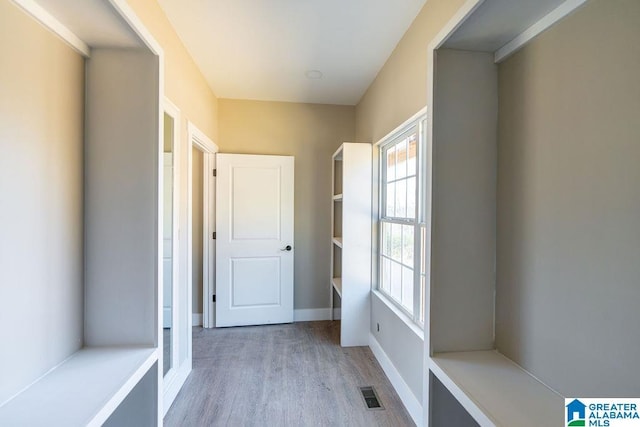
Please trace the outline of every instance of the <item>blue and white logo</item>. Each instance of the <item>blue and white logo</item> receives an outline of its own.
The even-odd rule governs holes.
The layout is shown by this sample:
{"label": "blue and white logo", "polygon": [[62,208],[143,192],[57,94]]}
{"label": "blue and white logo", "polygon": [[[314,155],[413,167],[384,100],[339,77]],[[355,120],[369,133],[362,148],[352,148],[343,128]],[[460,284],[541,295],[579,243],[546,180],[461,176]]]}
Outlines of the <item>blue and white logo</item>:
{"label": "blue and white logo", "polygon": [[630,426],[640,427],[640,399],[624,398],[567,398],[565,401],[565,427],[632,427]]}
{"label": "blue and white logo", "polygon": [[585,421],[586,405],[579,400],[575,399],[566,405],[567,413],[566,415],[567,419],[567,426],[585,426]]}

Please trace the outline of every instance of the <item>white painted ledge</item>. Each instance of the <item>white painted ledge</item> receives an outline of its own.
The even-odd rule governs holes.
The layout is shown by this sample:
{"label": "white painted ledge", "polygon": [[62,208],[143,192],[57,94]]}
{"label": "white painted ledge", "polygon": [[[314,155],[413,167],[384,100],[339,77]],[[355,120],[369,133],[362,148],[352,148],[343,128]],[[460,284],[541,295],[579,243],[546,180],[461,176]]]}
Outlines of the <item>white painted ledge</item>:
{"label": "white painted ledge", "polygon": [[512,361],[495,350],[443,353],[437,353],[430,359],[429,368],[443,384],[481,426],[508,426],[531,427],[562,425],[564,410],[564,398],[549,388]]}
{"label": "white painted ledge", "polygon": [[0,407],[0,426],[101,426],[121,403],[157,360],[157,352],[155,348],[138,347],[99,347],[95,348],[83,348],[29,387]]}

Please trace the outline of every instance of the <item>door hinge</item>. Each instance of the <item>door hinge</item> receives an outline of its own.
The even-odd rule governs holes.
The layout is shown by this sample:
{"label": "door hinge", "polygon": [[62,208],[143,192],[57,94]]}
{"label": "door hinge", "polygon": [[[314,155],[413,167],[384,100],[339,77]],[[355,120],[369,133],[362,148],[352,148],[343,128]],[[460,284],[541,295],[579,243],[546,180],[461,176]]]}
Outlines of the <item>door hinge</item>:
{"label": "door hinge", "polygon": [[216,237],[216,232],[213,232],[212,235],[212,239],[214,239],[215,241]]}
{"label": "door hinge", "polygon": [[216,302],[216,295],[214,295],[216,294],[212,295],[212,301],[215,302]]}
{"label": "door hinge", "polygon": [[217,169],[213,169],[213,177],[216,177],[217,175]]}

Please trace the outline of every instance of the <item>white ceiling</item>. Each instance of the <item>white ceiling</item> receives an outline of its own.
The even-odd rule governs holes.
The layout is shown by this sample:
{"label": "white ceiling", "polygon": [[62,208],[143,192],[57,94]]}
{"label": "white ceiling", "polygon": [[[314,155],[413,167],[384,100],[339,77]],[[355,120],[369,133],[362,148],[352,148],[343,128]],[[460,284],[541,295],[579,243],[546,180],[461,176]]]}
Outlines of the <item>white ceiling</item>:
{"label": "white ceiling", "polygon": [[[427,0],[158,0],[176,30],[217,96],[227,98],[333,104],[356,105],[418,13]],[[308,79],[304,74],[310,70],[320,70],[323,74],[322,79]]]}

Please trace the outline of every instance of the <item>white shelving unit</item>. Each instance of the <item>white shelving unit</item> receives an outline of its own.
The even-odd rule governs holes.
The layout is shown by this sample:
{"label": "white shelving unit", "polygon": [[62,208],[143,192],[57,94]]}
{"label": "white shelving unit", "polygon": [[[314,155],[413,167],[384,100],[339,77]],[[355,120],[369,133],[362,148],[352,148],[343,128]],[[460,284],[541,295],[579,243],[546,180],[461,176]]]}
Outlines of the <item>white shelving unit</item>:
{"label": "white shelving unit", "polygon": [[363,143],[344,143],[333,156],[332,230],[331,247],[332,256],[330,281],[331,285],[331,306],[334,307],[334,290],[340,302],[341,316],[341,346],[368,346],[370,315],[371,261],[372,153],[372,145]]}
{"label": "white shelving unit", "polygon": [[[124,0],[86,3],[83,10],[86,17],[78,29],[74,27],[72,4],[57,0],[51,2],[51,13],[33,2],[16,0],[17,4],[38,21],[61,37],[85,58],[84,154],[83,173],[84,198],[83,202],[84,266],[82,307],[72,307],[84,313],[81,328],[84,332],[80,348],[29,384],[22,384],[7,401],[0,402],[0,425],[59,426],[156,426],[162,423],[162,377],[161,288],[162,279],[161,258],[162,221],[161,202],[162,164],[162,51]],[[52,305],[52,309],[62,311],[73,308]]]}
{"label": "white shelving unit", "polygon": [[429,126],[431,186],[431,250],[428,263],[429,279],[426,300],[425,360],[426,398],[425,420],[430,427],[449,426],[443,413],[432,406],[434,401],[443,402],[430,394],[440,388],[429,382],[437,379],[480,426],[515,426],[562,425],[564,409],[564,398],[496,349],[495,339],[497,224],[497,172],[498,68],[496,64],[582,3],[555,1],[557,9],[527,2],[530,7],[525,13],[517,13],[523,5],[518,0],[508,4],[493,0],[466,2],[429,46]]}

